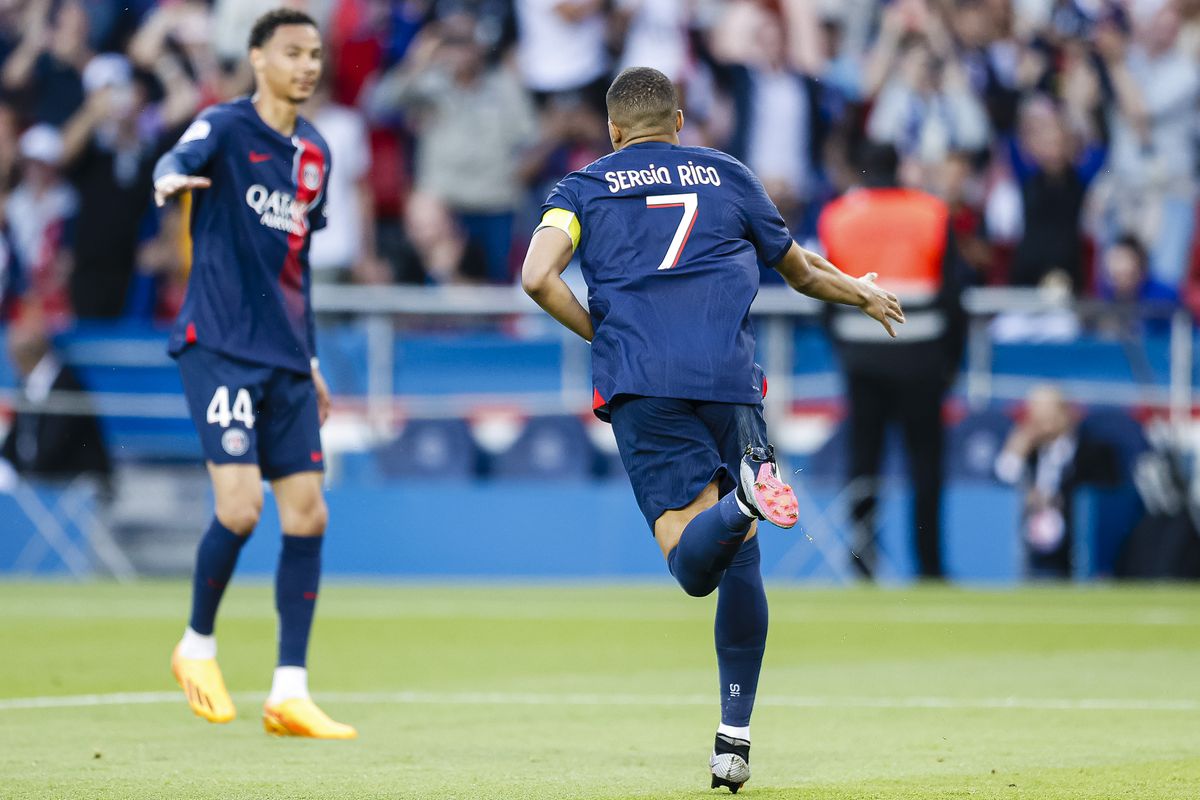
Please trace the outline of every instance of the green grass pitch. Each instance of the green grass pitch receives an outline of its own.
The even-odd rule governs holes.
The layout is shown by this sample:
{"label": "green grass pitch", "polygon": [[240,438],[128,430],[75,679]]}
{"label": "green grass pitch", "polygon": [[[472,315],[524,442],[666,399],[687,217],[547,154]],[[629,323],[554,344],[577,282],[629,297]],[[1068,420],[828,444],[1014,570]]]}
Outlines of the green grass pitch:
{"label": "green grass pitch", "polygon": [[[274,620],[269,586],[234,584],[219,625],[222,664],[241,716],[232,724],[216,727],[191,716],[168,673],[168,655],[183,625],[188,588],[183,582],[132,585],[0,583],[0,798],[698,798],[719,796],[707,787],[707,757],[717,719],[715,662],[711,641],[712,599],[694,601],[667,584],[539,586],[359,585],[329,581],[322,592],[309,671],[316,698],[336,717],[358,725],[361,739],[347,743],[273,739],[262,732],[258,716],[273,662]],[[1195,589],[1037,588],[990,592],[948,588],[819,590],[773,586],[770,639],[754,722],[753,779],[738,797],[769,799],[1074,798],[1200,798],[1200,592]]]}

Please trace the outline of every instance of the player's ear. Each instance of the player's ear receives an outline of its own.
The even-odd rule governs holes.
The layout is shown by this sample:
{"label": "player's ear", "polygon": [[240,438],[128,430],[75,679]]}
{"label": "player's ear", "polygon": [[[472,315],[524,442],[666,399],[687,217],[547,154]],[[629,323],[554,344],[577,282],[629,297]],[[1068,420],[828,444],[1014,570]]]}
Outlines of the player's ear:
{"label": "player's ear", "polygon": [[680,132],[684,124],[684,113],[682,109],[678,109],[676,113],[675,129],[676,133]]}
{"label": "player's ear", "polygon": [[610,118],[608,121],[608,128],[610,139],[610,141],[616,150],[625,136],[621,130]]}
{"label": "player's ear", "polygon": [[265,58],[261,48],[256,47],[249,50],[249,59],[252,67],[257,73],[263,66],[264,58]]}

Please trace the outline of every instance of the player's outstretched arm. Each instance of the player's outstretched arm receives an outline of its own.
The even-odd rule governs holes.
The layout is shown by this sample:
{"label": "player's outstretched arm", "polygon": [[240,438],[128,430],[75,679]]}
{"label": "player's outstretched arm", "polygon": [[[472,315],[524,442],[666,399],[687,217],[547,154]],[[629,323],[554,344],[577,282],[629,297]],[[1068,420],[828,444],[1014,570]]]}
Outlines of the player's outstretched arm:
{"label": "player's outstretched arm", "polygon": [[201,176],[185,175],[172,173],[164,175],[157,179],[154,184],[155,202],[158,207],[164,206],[167,200],[183,192],[195,189],[207,188],[211,186],[211,179]]}
{"label": "player's outstretched arm", "polygon": [[791,287],[797,291],[822,301],[854,306],[883,325],[890,336],[896,337],[891,321],[904,323],[904,315],[899,301],[895,295],[874,284],[877,273],[869,273],[860,279],[846,275],[826,259],[793,243],[790,249],[776,268]]}
{"label": "player's outstretched arm", "polygon": [[534,233],[522,267],[522,285],[527,294],[544,310],[562,324],[590,343],[595,335],[590,314],[579,302],[561,275],[570,263],[573,252],[572,239],[566,232],[558,228],[544,227]]}

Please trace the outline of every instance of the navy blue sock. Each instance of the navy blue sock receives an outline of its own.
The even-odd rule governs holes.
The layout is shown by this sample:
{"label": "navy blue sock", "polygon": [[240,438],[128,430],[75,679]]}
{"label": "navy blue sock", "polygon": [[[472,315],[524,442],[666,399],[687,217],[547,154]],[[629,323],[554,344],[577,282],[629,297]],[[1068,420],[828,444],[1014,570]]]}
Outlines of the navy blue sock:
{"label": "navy blue sock", "polygon": [[697,515],[685,528],[677,545],[668,555],[668,568],[688,595],[700,597],[710,594],[721,581],[723,572],[737,553],[753,520],[745,516],[737,505],[735,492],[731,491],[713,506]]}
{"label": "navy blue sock", "polygon": [[278,666],[305,666],[309,637],[316,605],[321,567],[321,551],[323,536],[301,537],[284,534],[276,577],[276,604],[279,620],[279,651]]}
{"label": "navy blue sock", "polygon": [[193,585],[192,607],[189,626],[196,632],[207,636],[213,633],[217,611],[225,589],[232,575],[241,549],[249,536],[238,536],[224,526],[214,517],[208,530],[201,540],[198,548]]}
{"label": "navy blue sock", "polygon": [[766,640],[768,624],[768,606],[761,575],[758,538],[754,537],[742,545],[720,582],[714,630],[721,688],[721,720],[723,724],[738,727],[749,726]]}

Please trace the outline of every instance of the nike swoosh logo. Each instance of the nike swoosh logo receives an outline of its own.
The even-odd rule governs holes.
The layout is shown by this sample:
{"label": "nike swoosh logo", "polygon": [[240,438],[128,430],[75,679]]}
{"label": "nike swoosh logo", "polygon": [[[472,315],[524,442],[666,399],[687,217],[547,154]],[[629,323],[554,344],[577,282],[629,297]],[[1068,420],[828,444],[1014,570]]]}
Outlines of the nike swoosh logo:
{"label": "nike swoosh logo", "polygon": [[250,162],[254,164],[265,162],[271,158],[271,154],[267,153],[257,153],[251,150],[249,157]]}

